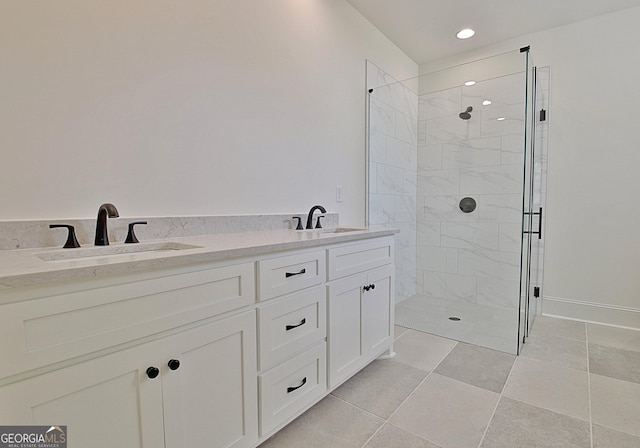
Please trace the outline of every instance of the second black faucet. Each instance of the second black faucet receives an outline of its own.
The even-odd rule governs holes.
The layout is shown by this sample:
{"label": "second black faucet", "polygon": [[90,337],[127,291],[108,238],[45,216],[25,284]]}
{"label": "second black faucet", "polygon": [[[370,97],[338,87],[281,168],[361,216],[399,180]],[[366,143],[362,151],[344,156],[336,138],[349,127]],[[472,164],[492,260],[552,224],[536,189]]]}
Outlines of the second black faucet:
{"label": "second black faucet", "polygon": [[[313,215],[316,210],[320,210],[321,213],[326,213],[326,209],[323,206],[319,205],[314,205],[310,210],[308,214],[306,225],[306,229],[313,229],[313,225],[312,223],[313,219]],[[317,228],[321,228],[319,221],[317,227]]]}
{"label": "second black faucet", "polygon": [[104,246],[109,245],[109,242],[107,230],[107,217],[112,218],[119,217],[118,211],[114,205],[110,203],[103,203],[99,208],[97,218],[95,239],[94,244],[97,246]]}

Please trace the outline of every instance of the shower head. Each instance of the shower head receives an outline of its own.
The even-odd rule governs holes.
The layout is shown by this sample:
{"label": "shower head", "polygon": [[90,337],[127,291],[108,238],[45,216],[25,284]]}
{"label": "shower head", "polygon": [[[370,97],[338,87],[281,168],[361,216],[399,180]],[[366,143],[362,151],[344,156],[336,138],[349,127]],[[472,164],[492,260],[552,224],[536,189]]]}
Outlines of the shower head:
{"label": "shower head", "polygon": [[466,111],[460,113],[459,116],[462,120],[468,120],[471,118],[471,114],[470,113],[473,109],[473,107],[472,106],[468,106],[466,109]]}

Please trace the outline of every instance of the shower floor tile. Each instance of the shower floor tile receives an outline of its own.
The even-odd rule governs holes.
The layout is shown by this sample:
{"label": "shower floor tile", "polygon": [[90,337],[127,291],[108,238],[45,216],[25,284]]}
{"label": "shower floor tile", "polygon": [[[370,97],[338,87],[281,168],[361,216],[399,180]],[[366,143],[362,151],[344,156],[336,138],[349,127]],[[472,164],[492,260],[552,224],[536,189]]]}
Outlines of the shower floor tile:
{"label": "shower floor tile", "polygon": [[[422,295],[415,295],[401,302],[396,305],[396,324],[417,330],[512,354],[517,353],[517,335],[518,315],[517,310],[479,305],[464,301],[439,298]],[[461,319],[457,321],[450,320],[450,316]]]}

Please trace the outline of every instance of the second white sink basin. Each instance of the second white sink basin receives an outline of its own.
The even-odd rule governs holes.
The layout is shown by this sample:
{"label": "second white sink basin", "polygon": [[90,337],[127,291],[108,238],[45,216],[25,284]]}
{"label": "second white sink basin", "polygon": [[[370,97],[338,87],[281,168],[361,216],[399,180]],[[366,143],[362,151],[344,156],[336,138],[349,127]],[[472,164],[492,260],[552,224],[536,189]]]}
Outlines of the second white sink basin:
{"label": "second white sink basin", "polygon": [[114,256],[131,255],[138,253],[165,251],[171,251],[201,248],[198,246],[173,242],[163,242],[159,243],[146,243],[106,246],[71,249],[65,249],[56,251],[39,253],[34,255],[43,260],[49,262],[56,261],[68,261],[102,257],[110,258]]}

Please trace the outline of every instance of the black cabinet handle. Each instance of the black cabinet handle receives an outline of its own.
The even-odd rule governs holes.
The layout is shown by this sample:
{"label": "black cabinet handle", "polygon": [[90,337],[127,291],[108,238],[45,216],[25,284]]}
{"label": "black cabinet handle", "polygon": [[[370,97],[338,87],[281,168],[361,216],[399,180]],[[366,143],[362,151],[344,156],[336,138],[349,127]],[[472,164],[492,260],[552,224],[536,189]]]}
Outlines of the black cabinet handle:
{"label": "black cabinet handle", "polygon": [[305,385],[307,381],[307,377],[304,377],[299,385],[294,387],[288,387],[287,389],[287,393],[291,393]]}
{"label": "black cabinet handle", "polygon": [[375,284],[371,284],[370,287],[371,289],[375,289]]}
{"label": "black cabinet handle", "polygon": [[375,289],[375,284],[369,284],[371,285],[366,285],[363,287],[364,291],[368,291],[374,289]]}
{"label": "black cabinet handle", "polygon": [[288,278],[293,276],[300,275],[306,273],[306,268],[304,268],[299,271],[299,272],[294,273],[288,272],[285,273],[285,277]]}
{"label": "black cabinet handle", "polygon": [[169,369],[173,371],[177,370],[180,366],[180,361],[176,359],[171,359],[170,361],[169,359],[168,365]]}
{"label": "black cabinet handle", "polygon": [[149,379],[154,379],[159,375],[160,371],[157,367],[152,367],[154,366],[147,368],[146,373]]}
{"label": "black cabinet handle", "polygon": [[299,324],[295,325],[286,325],[285,329],[287,330],[285,331],[289,331],[293,329],[301,326],[305,324],[306,322],[306,318],[303,318],[300,322]]}

